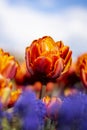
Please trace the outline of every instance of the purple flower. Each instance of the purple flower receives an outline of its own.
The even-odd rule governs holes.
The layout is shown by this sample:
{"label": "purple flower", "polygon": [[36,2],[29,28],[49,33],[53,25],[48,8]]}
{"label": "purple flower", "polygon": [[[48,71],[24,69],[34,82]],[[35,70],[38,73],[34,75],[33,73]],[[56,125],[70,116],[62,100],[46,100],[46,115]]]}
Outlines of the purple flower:
{"label": "purple flower", "polygon": [[17,101],[14,106],[14,113],[16,113],[21,117],[23,117],[27,115],[27,113],[31,112],[35,109],[35,105],[36,101],[35,93],[30,91],[24,91]]}
{"label": "purple flower", "polygon": [[22,124],[23,130],[29,130],[27,129],[34,130],[42,130],[41,127],[42,129],[42,124],[44,124],[44,119],[46,111],[45,105],[39,100],[37,100],[34,92],[28,91],[24,91],[23,93],[19,98],[14,107],[14,114],[18,115],[20,118],[22,122]]}
{"label": "purple flower", "polygon": [[37,112],[39,119],[40,125],[43,126],[44,125],[44,121],[46,114],[46,107],[44,103],[40,100],[37,100],[36,104],[37,102],[36,111]]}
{"label": "purple flower", "polygon": [[23,122],[22,126],[23,130],[39,130],[40,124],[39,123],[39,119],[36,112],[34,110],[32,113],[28,113],[27,116],[24,117],[22,121]]}
{"label": "purple flower", "polygon": [[2,105],[1,101],[0,103],[0,118],[2,118],[3,114]]}
{"label": "purple flower", "polygon": [[75,94],[65,98],[63,101],[58,113],[58,130],[66,130],[63,128],[67,128],[67,130],[73,130],[71,129],[76,130],[86,130],[87,128],[87,95],[82,93],[77,93],[79,94]]}

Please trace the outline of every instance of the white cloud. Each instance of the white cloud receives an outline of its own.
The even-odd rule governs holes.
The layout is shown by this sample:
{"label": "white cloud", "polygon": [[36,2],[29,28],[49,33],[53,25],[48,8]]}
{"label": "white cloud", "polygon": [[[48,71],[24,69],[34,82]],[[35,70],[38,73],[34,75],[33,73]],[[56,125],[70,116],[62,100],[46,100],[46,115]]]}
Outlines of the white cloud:
{"label": "white cloud", "polygon": [[[11,51],[19,52],[23,55],[25,51],[25,47],[31,43],[32,41],[32,40],[36,39],[45,35],[49,35],[53,37],[55,41],[56,40],[64,40],[62,41],[66,43],[64,44],[70,45],[73,50],[74,55],[76,56],[85,51],[87,51],[87,45],[84,43],[87,43],[87,36],[86,32],[87,28],[87,9],[81,8],[80,7],[76,8],[76,7],[69,8],[66,10],[61,11],[63,12],[58,12],[55,14],[45,14],[38,12],[34,12],[36,11],[22,6],[16,7],[18,6],[13,6],[13,7],[7,4],[6,3],[5,1],[1,1],[0,4],[0,33],[1,37],[0,41],[4,44],[0,44],[1,47],[9,46],[8,47],[13,50]],[[79,51],[78,49],[79,47]]]}

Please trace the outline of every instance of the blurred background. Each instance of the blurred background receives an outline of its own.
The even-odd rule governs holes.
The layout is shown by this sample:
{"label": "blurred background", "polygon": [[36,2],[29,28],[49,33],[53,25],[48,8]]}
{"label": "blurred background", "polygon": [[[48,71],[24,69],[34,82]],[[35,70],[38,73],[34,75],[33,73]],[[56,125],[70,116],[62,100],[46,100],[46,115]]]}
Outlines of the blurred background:
{"label": "blurred background", "polygon": [[33,40],[44,36],[47,35],[51,36],[55,41],[62,40],[65,44],[70,46],[70,47],[73,52],[73,59],[75,59],[81,54],[87,51],[87,0],[38,0],[0,0],[0,47],[14,55],[19,60],[23,60],[25,57],[25,48],[29,45],[30,45]]}

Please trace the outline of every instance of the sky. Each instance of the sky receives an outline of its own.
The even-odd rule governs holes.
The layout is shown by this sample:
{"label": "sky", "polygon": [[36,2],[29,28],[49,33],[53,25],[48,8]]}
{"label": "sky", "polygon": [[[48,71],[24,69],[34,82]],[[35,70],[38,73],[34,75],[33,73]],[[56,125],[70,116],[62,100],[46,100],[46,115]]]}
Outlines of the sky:
{"label": "sky", "polygon": [[85,52],[87,52],[87,0],[38,0],[0,0],[0,48],[2,48],[7,51],[8,51],[16,56],[20,57],[25,58],[25,48],[30,45],[32,41],[41,37],[46,36],[50,36],[56,41],[63,40],[64,44],[69,46],[73,53],[73,59],[77,58],[80,55]]}

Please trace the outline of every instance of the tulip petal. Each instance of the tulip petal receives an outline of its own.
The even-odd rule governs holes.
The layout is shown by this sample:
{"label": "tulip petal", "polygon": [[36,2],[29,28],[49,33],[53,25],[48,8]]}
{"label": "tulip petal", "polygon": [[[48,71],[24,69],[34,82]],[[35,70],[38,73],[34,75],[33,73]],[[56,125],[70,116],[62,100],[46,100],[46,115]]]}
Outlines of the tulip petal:
{"label": "tulip petal", "polygon": [[64,61],[65,65],[67,64],[71,57],[72,53],[72,51],[69,51]]}
{"label": "tulip petal", "polygon": [[40,44],[42,54],[44,51],[49,51],[56,50],[55,43],[53,39],[49,36],[44,36],[44,37],[39,39],[38,43]]}
{"label": "tulip petal", "polygon": [[64,60],[67,55],[69,50],[69,47],[67,46],[65,46],[61,49],[60,53],[61,53],[60,55]]}
{"label": "tulip petal", "polygon": [[2,73],[1,71],[2,75],[6,77],[7,78],[13,78],[16,72],[17,68],[17,66],[14,61],[11,61],[7,63],[5,67],[2,71]]}
{"label": "tulip petal", "polygon": [[58,52],[59,51],[50,51],[46,52],[45,50],[45,52],[41,54],[41,56],[48,57],[52,60],[52,64],[51,62],[52,66],[52,70],[54,66],[54,65],[58,58],[59,60],[60,56]]}
{"label": "tulip petal", "polygon": [[31,52],[30,47],[27,47],[26,50],[25,58],[26,60],[26,65],[28,69],[29,73],[31,73],[33,76],[34,73],[32,69],[32,65],[30,61],[31,57],[30,59],[30,50]]}
{"label": "tulip petal", "polygon": [[36,58],[40,56],[41,52],[40,50],[40,46],[36,40],[34,41],[33,42],[31,46],[30,61],[32,64]]}
{"label": "tulip petal", "polygon": [[72,56],[72,51],[69,51],[64,61],[64,64],[65,66],[63,70],[62,74],[66,73],[69,69],[72,61],[71,54]]}
{"label": "tulip petal", "polygon": [[62,73],[60,74],[65,74],[69,69],[72,62],[72,58],[71,57],[65,66]]}
{"label": "tulip petal", "polygon": [[56,62],[54,66],[54,70],[47,75],[48,78],[55,78],[59,77],[59,76],[61,73],[63,69],[64,65],[63,61],[60,57]]}
{"label": "tulip petal", "polygon": [[64,46],[64,45],[62,41],[57,41],[56,43],[58,47],[59,48],[65,47]]}
{"label": "tulip petal", "polygon": [[12,67],[9,72],[8,78],[12,79],[15,75],[17,70],[18,65],[16,64],[15,66],[15,62],[12,66]]}
{"label": "tulip petal", "polygon": [[38,57],[34,62],[34,69],[33,67],[34,71],[35,71],[39,73],[47,74],[51,71],[52,65],[51,67],[51,62],[52,62],[50,58],[42,56]]}

